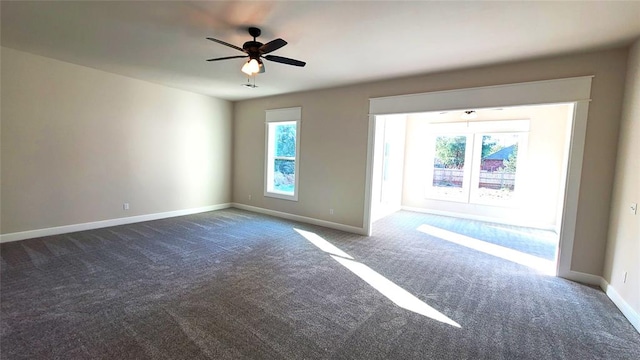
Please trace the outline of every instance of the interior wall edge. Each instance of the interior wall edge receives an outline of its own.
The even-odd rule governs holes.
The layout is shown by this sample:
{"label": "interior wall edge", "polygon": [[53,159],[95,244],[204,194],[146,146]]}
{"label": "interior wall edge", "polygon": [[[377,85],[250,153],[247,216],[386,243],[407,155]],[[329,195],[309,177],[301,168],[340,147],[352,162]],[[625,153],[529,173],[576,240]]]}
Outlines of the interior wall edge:
{"label": "interior wall edge", "polygon": [[208,206],[157,213],[118,218],[98,221],[45,228],[4,234],[0,234],[0,243],[18,241],[47,236],[57,235],[81,231],[90,230],[114,226],[143,222],[207,212],[229,208],[231,207],[231,203],[223,203]]}

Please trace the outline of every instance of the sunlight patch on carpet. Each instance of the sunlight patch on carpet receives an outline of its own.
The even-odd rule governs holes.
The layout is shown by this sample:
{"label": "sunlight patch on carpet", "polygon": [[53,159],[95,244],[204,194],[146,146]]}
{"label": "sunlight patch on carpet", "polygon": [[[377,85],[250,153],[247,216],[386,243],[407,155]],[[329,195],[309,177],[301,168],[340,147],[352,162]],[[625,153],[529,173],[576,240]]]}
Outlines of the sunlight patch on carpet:
{"label": "sunlight patch on carpet", "polygon": [[497,226],[493,226],[489,225],[488,227],[500,231],[513,233],[517,235],[522,236],[528,237],[535,236],[537,240],[552,243],[558,243],[558,235],[550,231],[539,231],[535,233],[535,235],[529,232],[525,231],[512,229],[504,227]]}
{"label": "sunlight patch on carpet", "polygon": [[555,271],[555,266],[554,262],[499,245],[494,244],[471,237],[428,225],[423,224],[418,227],[417,230],[440,239],[478,251],[531,268],[545,275],[554,275]]}
{"label": "sunlight patch on carpet", "polygon": [[307,231],[293,228],[293,229],[317,247],[325,252],[330,254],[339,256],[343,258],[352,259],[353,261],[353,257],[344,252],[315,233]]}
{"label": "sunlight patch on carpet", "polygon": [[369,267],[355,260],[349,255],[344,252],[315,233],[294,228],[294,230],[310,242],[320,249],[330,254],[331,257],[367,283],[398,306],[405,309],[455,327],[460,328],[460,325],[437,310],[427,304]]}

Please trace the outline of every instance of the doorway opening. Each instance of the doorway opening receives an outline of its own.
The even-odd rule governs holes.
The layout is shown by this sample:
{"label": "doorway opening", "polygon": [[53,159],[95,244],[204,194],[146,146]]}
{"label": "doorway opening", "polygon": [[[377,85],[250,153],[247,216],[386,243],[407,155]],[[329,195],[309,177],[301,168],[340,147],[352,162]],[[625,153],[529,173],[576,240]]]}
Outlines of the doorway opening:
{"label": "doorway opening", "polygon": [[[545,264],[544,273],[554,273],[560,218],[563,208],[570,136],[573,114],[573,104],[553,104],[492,109],[474,109],[474,119],[464,119],[469,110],[390,115],[377,117],[375,135],[372,217],[373,222],[400,209],[472,220],[476,222],[457,221],[456,227],[476,228],[477,240],[492,243],[489,233],[502,239],[497,243],[513,252],[528,246],[534,249],[544,249],[540,264]],[[510,225],[497,234],[498,224]],[[466,237],[474,233],[462,230]],[[486,226],[476,220],[487,222]],[[513,243],[504,242],[513,238]]]}
{"label": "doorway opening", "polygon": [[364,228],[371,235],[373,221],[400,209],[419,211],[440,215],[453,215],[469,219],[555,231],[558,239],[557,263],[551,273],[563,277],[571,277],[571,260],[591,81],[592,77],[573,78],[371,99]]}

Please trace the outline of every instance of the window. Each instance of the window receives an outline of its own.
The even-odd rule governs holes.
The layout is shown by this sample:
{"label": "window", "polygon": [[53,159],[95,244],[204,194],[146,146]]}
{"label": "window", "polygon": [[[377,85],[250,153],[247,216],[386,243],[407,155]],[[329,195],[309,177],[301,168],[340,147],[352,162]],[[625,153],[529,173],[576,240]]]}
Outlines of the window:
{"label": "window", "polygon": [[507,205],[515,199],[517,181],[519,172],[518,163],[522,163],[523,155],[519,148],[525,148],[526,133],[510,132],[493,132],[475,134],[478,155],[475,159],[472,179],[471,202],[490,205]]}
{"label": "window", "polygon": [[516,183],[523,161],[529,125],[528,120],[506,120],[504,121],[493,121],[462,123],[434,124],[431,126],[433,135],[429,147],[431,153],[426,155],[434,161],[428,164],[426,197],[435,199],[478,204],[507,206],[513,203],[517,189]]}
{"label": "window", "polygon": [[473,146],[473,135],[469,131],[466,123],[452,123],[430,124],[430,131],[432,135],[427,141],[427,147],[428,151],[425,164],[427,172],[426,197],[441,200],[461,202],[468,202]]}
{"label": "window", "polygon": [[265,152],[266,156],[265,161],[265,196],[297,201],[298,197],[298,174],[299,164],[298,160],[299,148],[299,135],[301,108],[291,108],[287,109],[267,110],[266,115],[266,131]]}
{"label": "window", "polygon": [[432,196],[439,198],[444,198],[452,200],[466,200],[465,194],[468,183],[466,180],[465,168],[467,149],[467,136],[463,135],[437,135],[435,139],[434,149],[435,153],[433,166],[432,187]]}

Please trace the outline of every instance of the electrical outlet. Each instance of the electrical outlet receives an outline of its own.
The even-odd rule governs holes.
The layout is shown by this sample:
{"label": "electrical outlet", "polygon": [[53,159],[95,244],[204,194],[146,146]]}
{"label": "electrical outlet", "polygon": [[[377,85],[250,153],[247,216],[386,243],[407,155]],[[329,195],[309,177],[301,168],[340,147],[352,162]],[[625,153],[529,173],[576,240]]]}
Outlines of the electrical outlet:
{"label": "electrical outlet", "polygon": [[130,208],[129,203],[124,203],[123,206],[123,210],[129,210]]}
{"label": "electrical outlet", "polygon": [[334,209],[330,208],[332,209],[329,209],[329,214],[332,215],[334,214]]}
{"label": "electrical outlet", "polygon": [[252,194],[249,194],[248,196],[248,200],[252,200]]}

